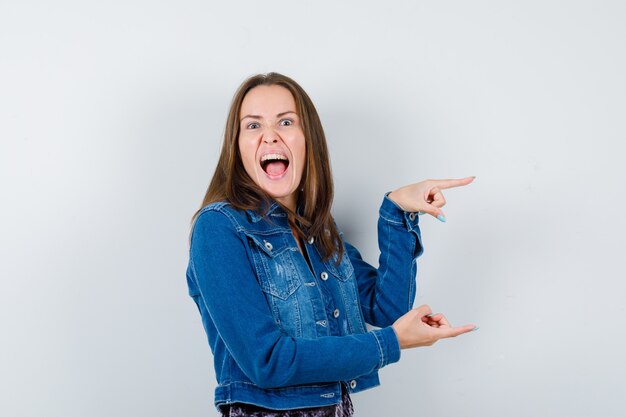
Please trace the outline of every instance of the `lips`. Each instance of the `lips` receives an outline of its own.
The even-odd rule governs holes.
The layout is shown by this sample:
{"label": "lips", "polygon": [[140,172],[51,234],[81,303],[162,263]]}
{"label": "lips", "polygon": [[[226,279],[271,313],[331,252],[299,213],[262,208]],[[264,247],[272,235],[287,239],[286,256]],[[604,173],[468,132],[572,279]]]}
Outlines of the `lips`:
{"label": "lips", "polygon": [[289,160],[285,153],[281,151],[275,151],[271,150],[273,151],[268,151],[263,154],[260,159],[260,165],[263,170],[269,177],[273,179],[277,179],[281,177],[286,171],[289,165]]}

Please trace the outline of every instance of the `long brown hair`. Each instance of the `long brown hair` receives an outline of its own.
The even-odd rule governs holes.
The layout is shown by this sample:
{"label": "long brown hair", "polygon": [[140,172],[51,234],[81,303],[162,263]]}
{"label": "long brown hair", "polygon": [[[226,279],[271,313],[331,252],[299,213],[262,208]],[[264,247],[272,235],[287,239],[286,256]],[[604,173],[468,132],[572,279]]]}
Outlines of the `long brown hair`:
{"label": "long brown hair", "polygon": [[296,213],[277,201],[288,214],[289,222],[300,238],[307,239],[311,237],[315,238],[325,260],[329,259],[334,252],[338,252],[337,263],[343,254],[340,236],[330,212],[333,198],[333,184],[327,146],[324,132],[317,112],[310,98],[300,85],[290,78],[278,73],[272,72],[252,76],[245,80],[237,90],[230,105],[221,152],[215,171],[200,208],[192,217],[192,227],[199,212],[208,204],[219,201],[227,201],[235,208],[243,210],[263,210],[274,200],[252,180],[245,170],[242,162],[238,144],[240,128],[240,107],[247,93],[255,87],[262,85],[268,86],[279,85],[289,90],[294,98],[304,134],[306,147],[306,161],[299,190],[298,203],[301,209],[301,214]]}

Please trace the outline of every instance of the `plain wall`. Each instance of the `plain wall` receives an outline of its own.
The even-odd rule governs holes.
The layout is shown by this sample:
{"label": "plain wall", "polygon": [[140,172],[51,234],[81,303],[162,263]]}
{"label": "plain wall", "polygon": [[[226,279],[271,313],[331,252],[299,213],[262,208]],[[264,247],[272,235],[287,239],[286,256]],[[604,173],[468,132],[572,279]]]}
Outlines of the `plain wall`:
{"label": "plain wall", "polygon": [[308,91],[319,110],[329,143],[336,188],[334,215],[348,237],[374,265],[377,261],[376,213],[385,192],[422,179],[478,176],[472,185],[447,191],[446,224],[424,215],[421,222],[425,251],[419,263],[417,305],[426,304],[446,314],[453,324],[477,323],[479,331],[426,348],[402,351],[402,360],[381,370],[382,386],[352,396],[357,416],[623,416],[626,364],[624,251],[626,202],[624,156],[626,133],[626,3],[619,1],[315,1],[293,2],[123,1],[5,1],[0,2],[0,254],[0,415],[9,417],[214,416],[212,356],[199,317],[185,283],[190,218],[201,202],[217,161],[229,102],[237,86],[252,73],[278,71],[293,77]]}

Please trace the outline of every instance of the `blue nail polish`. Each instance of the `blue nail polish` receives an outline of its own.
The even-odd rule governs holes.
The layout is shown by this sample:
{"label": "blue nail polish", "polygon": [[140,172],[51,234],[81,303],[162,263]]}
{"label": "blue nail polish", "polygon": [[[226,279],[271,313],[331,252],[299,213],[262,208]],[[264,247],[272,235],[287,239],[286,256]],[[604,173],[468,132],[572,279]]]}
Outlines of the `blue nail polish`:
{"label": "blue nail polish", "polygon": [[476,326],[474,329],[470,330],[470,332],[473,331],[475,331],[479,329],[479,326]]}
{"label": "blue nail polish", "polygon": [[446,218],[442,215],[438,215],[437,218],[439,220],[442,222],[446,222]]}

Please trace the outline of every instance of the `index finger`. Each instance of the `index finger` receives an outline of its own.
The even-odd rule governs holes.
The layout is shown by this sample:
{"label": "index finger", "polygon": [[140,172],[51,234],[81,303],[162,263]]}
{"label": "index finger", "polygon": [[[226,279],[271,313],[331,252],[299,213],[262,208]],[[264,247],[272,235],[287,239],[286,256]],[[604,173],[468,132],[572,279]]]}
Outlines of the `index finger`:
{"label": "index finger", "polygon": [[433,180],[437,187],[441,189],[445,189],[462,186],[470,184],[475,178],[474,175],[470,177],[466,177],[461,179],[451,179]]}
{"label": "index finger", "polygon": [[467,325],[453,328],[445,328],[441,329],[444,333],[443,339],[444,338],[454,337],[471,331],[477,329],[477,326],[471,324]]}

